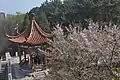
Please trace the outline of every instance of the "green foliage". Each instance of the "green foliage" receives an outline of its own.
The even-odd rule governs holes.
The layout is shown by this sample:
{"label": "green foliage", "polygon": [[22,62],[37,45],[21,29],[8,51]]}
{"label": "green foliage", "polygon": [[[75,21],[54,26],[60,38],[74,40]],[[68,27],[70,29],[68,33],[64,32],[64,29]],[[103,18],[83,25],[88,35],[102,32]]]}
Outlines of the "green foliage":
{"label": "green foliage", "polygon": [[43,10],[37,7],[35,8],[34,8],[29,12],[29,16],[34,13],[35,17],[36,20],[38,24],[43,26],[45,26],[41,28],[43,29],[48,32],[49,32],[49,24],[47,19],[46,14]]}
{"label": "green foliage", "polygon": [[97,21],[109,22],[120,23],[120,0],[64,0],[63,2],[60,0],[54,0],[50,1],[46,0],[40,7],[36,7],[30,10],[30,12],[25,14],[21,14],[20,12],[16,12],[17,15],[10,17],[10,21],[12,22],[15,27],[17,23],[19,26],[19,31],[22,32],[29,24],[30,22],[28,21],[32,19],[29,18],[32,13],[36,14],[35,15],[36,20],[40,26],[41,24],[42,26],[42,27],[45,31],[50,32],[51,28],[52,28],[51,25],[52,24],[62,23],[66,21],[74,22],[75,21],[81,21],[82,24],[84,20],[87,19],[91,18],[92,19],[96,22]]}
{"label": "green foliage", "polygon": [[[24,31],[26,26],[24,23],[26,22],[26,19],[24,21],[24,17],[25,18],[27,14],[23,14],[19,12],[16,12],[16,15],[8,17],[9,23],[9,27],[8,28],[10,31],[11,35],[16,35]],[[26,23],[26,24],[27,24],[28,23]]]}
{"label": "green foliage", "polygon": [[[113,70],[117,72],[118,73],[120,73],[120,67],[113,67]],[[112,75],[112,79],[110,80],[119,80],[119,78],[117,78],[113,76]]]}
{"label": "green foliage", "polygon": [[22,32],[29,26],[30,22],[28,13],[25,14],[27,15],[25,15],[23,20],[24,20],[21,25],[19,28],[18,26],[20,34]]}
{"label": "green foliage", "polygon": [[16,12],[16,15],[12,16],[9,17],[9,19],[13,22],[19,21],[23,21],[25,16],[25,14],[22,14],[18,12]]}
{"label": "green foliage", "polygon": [[37,22],[41,25],[44,26],[43,29],[48,32],[50,32],[51,27],[50,26],[51,21],[53,23],[58,23],[62,20],[60,19],[65,19],[63,15],[65,14],[63,14],[61,9],[58,8],[60,8],[62,4],[60,0],[55,0],[51,2],[49,2],[47,1],[42,4],[41,7],[36,7],[32,9],[29,13],[29,15],[33,13],[35,14]]}
{"label": "green foliage", "polygon": [[118,0],[65,0],[64,5],[65,3],[65,5],[68,9],[65,10],[70,10],[66,13],[70,15],[70,14],[74,16],[73,20],[74,19],[76,19],[80,20],[80,18],[82,19],[87,18],[91,18],[96,21],[96,20],[109,21],[111,20],[114,21],[119,19],[120,8],[119,10],[120,4],[119,5],[120,1]]}
{"label": "green foliage", "polygon": [[119,23],[120,21],[120,0],[64,0],[62,3],[61,0],[53,0],[49,2],[46,0],[47,1],[43,3],[40,7],[34,8],[29,12],[34,12],[38,18],[39,17],[41,16],[37,15],[41,13],[39,12],[45,12],[48,22],[53,22],[58,23],[62,22],[66,20],[69,21],[73,21],[77,20],[78,21],[82,21],[87,18],[91,18],[95,21],[103,21],[107,22],[112,21],[115,23]]}

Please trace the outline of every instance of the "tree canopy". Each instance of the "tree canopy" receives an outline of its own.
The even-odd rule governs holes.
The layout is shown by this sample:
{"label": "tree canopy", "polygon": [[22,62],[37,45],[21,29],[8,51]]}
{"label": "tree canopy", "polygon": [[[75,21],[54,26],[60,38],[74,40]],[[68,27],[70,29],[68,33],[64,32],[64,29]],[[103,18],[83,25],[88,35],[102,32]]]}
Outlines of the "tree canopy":
{"label": "tree canopy", "polygon": [[40,17],[40,13],[43,12],[45,13],[47,21],[52,21],[57,23],[65,20],[72,21],[77,20],[81,21],[85,19],[91,18],[95,21],[105,21],[107,22],[112,21],[116,23],[118,23],[120,19],[120,3],[119,5],[120,1],[118,0],[64,0],[63,2],[60,0],[53,0],[49,2],[47,0],[39,7],[33,8],[30,12],[30,13],[33,12],[35,13],[37,17]]}
{"label": "tree canopy", "polygon": [[60,24],[66,21],[71,22],[79,22],[84,23],[84,20],[87,19],[91,18],[94,22],[99,21],[108,22],[112,22],[116,24],[120,23],[120,0],[63,0],[65,1],[57,0],[53,0],[49,1],[47,0],[39,7],[35,7],[29,11],[29,12],[25,14],[21,14],[20,12],[16,12],[17,15],[11,18],[11,21],[17,21],[13,23],[17,24],[15,23],[19,24],[19,31],[21,32],[29,25],[29,21],[31,14],[35,13],[36,22],[37,20],[38,24],[44,26],[42,27],[45,31],[50,32],[50,31],[53,26],[50,25],[55,24]]}

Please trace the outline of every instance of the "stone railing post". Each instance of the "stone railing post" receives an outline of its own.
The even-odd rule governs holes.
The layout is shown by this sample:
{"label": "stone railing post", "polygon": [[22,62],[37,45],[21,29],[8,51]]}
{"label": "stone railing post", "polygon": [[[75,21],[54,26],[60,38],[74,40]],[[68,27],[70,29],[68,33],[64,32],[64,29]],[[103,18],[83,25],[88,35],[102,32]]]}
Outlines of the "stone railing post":
{"label": "stone railing post", "polygon": [[7,66],[8,74],[8,80],[12,80],[12,76],[11,67],[11,57],[9,52],[7,52],[6,55]]}

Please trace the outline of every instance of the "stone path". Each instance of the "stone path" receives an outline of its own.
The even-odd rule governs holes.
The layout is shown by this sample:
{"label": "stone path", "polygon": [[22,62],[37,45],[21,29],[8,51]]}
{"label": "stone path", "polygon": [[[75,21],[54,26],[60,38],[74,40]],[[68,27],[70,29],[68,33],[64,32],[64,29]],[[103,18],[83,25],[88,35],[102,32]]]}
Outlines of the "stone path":
{"label": "stone path", "polygon": [[6,66],[6,62],[4,61],[0,61],[0,80],[7,80],[6,76],[7,78],[7,74],[6,71],[7,73],[6,69],[7,71]]}
{"label": "stone path", "polygon": [[12,72],[13,80],[35,80],[30,78],[32,77],[25,76],[27,75],[25,73],[21,71],[19,63],[19,58],[17,57],[12,57]]}
{"label": "stone path", "polygon": [[[27,74],[23,69],[22,71],[19,65],[19,58],[17,57],[13,57],[12,60],[12,70],[13,80],[44,80],[45,75],[49,73],[46,72],[50,71],[48,69],[43,71],[39,70],[36,70],[35,72],[28,74],[30,73]],[[28,77],[28,75],[29,75],[29,76]]]}

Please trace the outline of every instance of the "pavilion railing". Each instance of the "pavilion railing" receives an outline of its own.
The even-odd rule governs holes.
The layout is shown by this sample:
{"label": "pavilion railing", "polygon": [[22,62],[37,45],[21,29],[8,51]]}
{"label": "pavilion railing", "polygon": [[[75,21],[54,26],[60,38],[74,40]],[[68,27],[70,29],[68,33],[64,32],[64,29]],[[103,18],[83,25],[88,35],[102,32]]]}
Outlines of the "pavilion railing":
{"label": "pavilion railing", "polygon": [[8,72],[7,70],[7,72],[8,80],[12,80],[12,76],[11,65],[11,61],[12,63],[11,58],[9,51],[8,53],[7,51],[6,55],[7,67]]}

